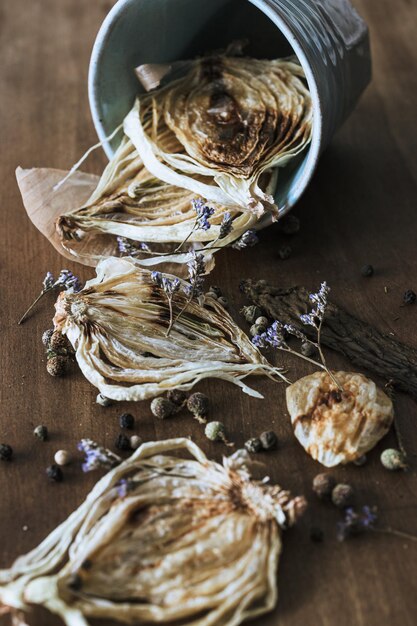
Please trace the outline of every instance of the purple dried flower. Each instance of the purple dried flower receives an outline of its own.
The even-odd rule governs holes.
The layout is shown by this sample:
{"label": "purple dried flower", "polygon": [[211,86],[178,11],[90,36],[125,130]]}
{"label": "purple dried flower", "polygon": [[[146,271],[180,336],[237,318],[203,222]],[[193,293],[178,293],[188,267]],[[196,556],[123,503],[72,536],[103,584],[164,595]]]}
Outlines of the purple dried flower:
{"label": "purple dried flower", "polygon": [[196,227],[199,229],[206,230],[210,229],[211,225],[209,221],[210,217],[214,214],[214,209],[207,206],[202,199],[192,200],[191,202],[196,213]]}
{"label": "purple dried flower", "polygon": [[60,272],[58,279],[54,283],[53,287],[61,287],[67,290],[72,288],[74,292],[78,292],[81,288],[81,284],[79,280],[70,270],[65,269]]}
{"label": "purple dried flower", "polygon": [[51,289],[54,285],[55,280],[52,273],[51,272],[47,272],[43,281],[43,290],[45,291]]}
{"label": "purple dried flower", "polygon": [[272,347],[282,349],[288,349],[284,334],[285,329],[283,324],[279,321],[275,321],[263,334],[257,335],[252,339],[252,343],[259,348],[268,348]]}
{"label": "purple dried flower", "polygon": [[285,332],[298,338],[302,340],[303,341],[308,341],[308,340],[305,334],[292,324],[285,324],[283,327]]}
{"label": "purple dried flower", "polygon": [[248,247],[252,247],[259,242],[258,236],[254,230],[250,229],[245,232],[231,247],[238,250],[244,249]]}
{"label": "purple dried flower", "polygon": [[229,211],[224,214],[220,227],[219,238],[220,239],[222,239],[229,235],[230,233],[233,229],[233,219]]}
{"label": "purple dried flower", "polygon": [[309,313],[300,315],[300,319],[303,324],[312,326],[317,329],[318,329],[323,320],[328,302],[327,297],[330,292],[330,289],[325,281],[324,283],[323,281],[318,292],[309,294],[309,299],[315,306]]}
{"label": "purple dried flower", "polygon": [[121,256],[132,256],[136,255],[141,251],[147,252],[151,252],[150,248],[146,243],[142,242],[136,242],[127,238],[118,235],[117,240],[117,245],[118,251]]}
{"label": "purple dried flower", "polygon": [[129,479],[122,479],[118,482],[117,487],[117,491],[120,498],[125,498],[134,488],[137,483],[133,480],[128,478]]}
{"label": "purple dried flower", "polygon": [[197,254],[194,250],[191,254],[190,260],[187,262],[189,281],[189,285],[185,286],[184,290],[187,296],[191,297],[199,297],[203,292],[204,280],[204,276],[206,272],[206,267],[203,254]]}
{"label": "purple dried flower", "polygon": [[368,530],[372,530],[378,518],[377,515],[377,507],[363,506],[361,512],[357,512],[353,507],[348,507],[345,511],[345,516],[342,522],[339,522],[337,526],[337,538],[339,541],[343,541],[353,536],[359,535]]}
{"label": "purple dried flower", "polygon": [[172,297],[175,293],[179,291],[180,285],[181,284],[179,279],[175,277],[170,277],[159,272],[155,271],[151,273],[151,280],[159,287],[165,292],[168,297]]}
{"label": "purple dried flower", "polygon": [[122,459],[118,456],[106,448],[100,446],[90,439],[82,439],[78,444],[77,448],[86,455],[84,463],[81,465],[84,472],[92,471],[99,468],[110,469],[114,467],[120,463]]}

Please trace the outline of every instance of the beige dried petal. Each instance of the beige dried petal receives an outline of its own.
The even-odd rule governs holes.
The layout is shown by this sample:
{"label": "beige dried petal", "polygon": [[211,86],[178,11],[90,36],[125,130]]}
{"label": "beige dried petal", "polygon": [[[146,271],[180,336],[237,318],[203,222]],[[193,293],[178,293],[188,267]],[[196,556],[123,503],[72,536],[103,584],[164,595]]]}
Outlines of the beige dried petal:
{"label": "beige dried petal", "polygon": [[302,378],[287,388],[287,405],[295,435],[307,452],[316,460],[327,467],[331,467],[353,461],[359,458],[375,446],[378,441],[388,432],[393,420],[393,404],[389,397],[370,380],[361,374],[340,371],[333,373],[343,389],[341,393],[326,372],[318,372]]}
{"label": "beige dried petal", "polygon": [[[263,614],[273,608],[278,600],[276,577],[281,549],[281,529],[293,524],[305,508],[305,501],[276,486],[252,479],[246,468],[237,469],[232,462],[225,461],[223,465],[208,460],[200,449],[188,439],[175,439],[143,444],[131,457],[100,480],[80,507],[32,552],[18,559],[11,569],[0,571],[0,602],[12,608],[28,610],[28,604],[40,604],[59,615],[68,626],[88,626],[90,618],[104,618],[132,624],[171,623],[198,626],[236,626],[246,619]],[[187,450],[191,458],[175,458],[171,453],[181,448]]]}

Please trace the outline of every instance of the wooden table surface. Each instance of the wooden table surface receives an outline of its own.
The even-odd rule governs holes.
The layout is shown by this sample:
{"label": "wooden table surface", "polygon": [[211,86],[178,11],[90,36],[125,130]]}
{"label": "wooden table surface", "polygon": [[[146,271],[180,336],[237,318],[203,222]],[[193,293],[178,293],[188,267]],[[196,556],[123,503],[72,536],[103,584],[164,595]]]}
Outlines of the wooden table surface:
{"label": "wooden table surface", "polygon": [[[96,139],[89,112],[86,83],[89,55],[97,29],[111,5],[109,1],[61,0],[16,0],[2,3],[0,23],[1,202],[0,293],[1,321],[1,357],[0,440],[13,446],[16,460],[0,464],[0,566],[9,566],[14,558],[32,548],[82,501],[97,478],[95,474],[83,475],[78,462],[67,467],[63,484],[50,484],[44,473],[58,448],[74,450],[80,437],[89,437],[111,447],[119,431],[117,418],[126,408],[136,416],[136,432],[146,440],[189,434],[212,456],[219,459],[225,450],[221,444],[211,444],[204,438],[200,425],[185,416],[166,422],[153,420],[147,402],[102,408],[94,403],[96,392],[76,369],[64,379],[52,379],[46,372],[41,333],[52,324],[53,298],[47,298],[27,323],[19,327],[16,322],[38,289],[46,272],[68,267],[85,279],[94,271],[63,260],[31,224],[25,214],[14,177],[15,167],[47,166],[69,168]],[[290,241],[293,257],[282,262],[276,253],[280,244],[289,242],[275,227],[261,233],[262,244],[244,254],[229,250],[220,258],[212,282],[223,287],[237,320],[243,300],[237,286],[243,277],[264,278],[282,286],[303,284],[314,290],[324,278],[332,287],[334,300],[368,322],[417,348],[417,305],[401,307],[403,291],[417,288],[417,135],[415,131],[417,103],[417,4],[407,0],[355,1],[371,28],[375,79],[355,111],[322,158],[314,179],[295,212],[301,219],[302,231]],[[287,532],[278,577],[280,600],[277,611],[256,623],[266,626],[411,626],[417,623],[417,544],[394,536],[374,533],[343,543],[336,542],[335,527],[340,513],[314,499],[310,481],[322,468],[308,456],[293,437],[285,405],[283,386],[256,379],[253,384],[266,395],[264,401],[248,398],[235,387],[209,380],[198,387],[212,398],[211,417],[223,420],[237,445],[266,429],[275,428],[280,440],[279,450],[261,456],[272,479],[309,498],[310,508],[298,527]],[[395,412],[410,457],[411,472],[390,474],[380,466],[379,452],[396,441],[392,433],[370,454],[366,466],[335,469],[336,478],[354,484],[359,504],[377,504],[382,524],[417,535],[416,404],[408,395],[398,395]],[[53,626],[58,620],[37,610],[27,619],[32,626]],[[43,443],[33,438],[32,429],[41,422],[50,428],[50,442]],[[308,365],[286,358],[293,379],[311,371]],[[106,160],[99,151],[90,158],[87,170],[98,173]],[[324,529],[325,541],[316,545],[308,537],[312,525]],[[349,368],[349,363],[330,351],[328,358],[333,368]],[[377,272],[370,280],[361,276],[360,267],[372,262]]]}

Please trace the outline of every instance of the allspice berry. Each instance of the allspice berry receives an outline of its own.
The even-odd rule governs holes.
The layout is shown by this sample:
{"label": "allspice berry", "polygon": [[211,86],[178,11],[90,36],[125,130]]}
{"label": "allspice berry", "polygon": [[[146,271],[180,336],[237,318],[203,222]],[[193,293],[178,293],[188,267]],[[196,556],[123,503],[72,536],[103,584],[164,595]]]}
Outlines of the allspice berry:
{"label": "allspice berry", "polygon": [[187,401],[187,408],[193,415],[196,419],[202,423],[206,422],[205,418],[209,411],[209,398],[204,394],[200,392],[196,392],[189,397]]}
{"label": "allspice berry", "polygon": [[65,374],[68,368],[68,364],[69,360],[66,356],[56,355],[48,358],[46,368],[48,373],[52,376],[61,376]]}
{"label": "allspice berry", "polygon": [[49,344],[49,348],[54,351],[58,353],[66,353],[70,345],[68,340],[62,333],[58,331],[54,331],[51,336]]}
{"label": "allspice berry", "polygon": [[166,398],[162,397],[158,397],[153,399],[150,406],[151,411],[153,415],[159,419],[165,419],[170,417],[175,413],[176,407],[171,401]]}
{"label": "allspice berry", "polygon": [[354,491],[351,485],[342,483],[338,483],[334,488],[331,495],[331,499],[333,504],[339,508],[344,508],[348,507],[352,505],[354,501]]}
{"label": "allspice berry", "polygon": [[187,399],[187,394],[183,391],[178,389],[174,389],[168,391],[166,396],[168,400],[178,407],[182,407]]}
{"label": "allspice berry", "polygon": [[336,481],[333,476],[329,473],[318,473],[313,480],[313,491],[321,500],[330,499],[333,490],[336,484]]}
{"label": "allspice berry", "polygon": [[405,454],[399,450],[395,449],[387,449],[382,452],[380,459],[383,467],[391,471],[394,471],[407,469],[407,462]]}

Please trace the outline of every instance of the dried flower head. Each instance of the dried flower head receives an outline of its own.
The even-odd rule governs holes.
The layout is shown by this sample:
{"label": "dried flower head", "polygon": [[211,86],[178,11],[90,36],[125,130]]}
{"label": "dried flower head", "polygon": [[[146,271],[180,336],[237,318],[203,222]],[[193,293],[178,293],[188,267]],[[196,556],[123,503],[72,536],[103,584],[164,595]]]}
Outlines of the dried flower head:
{"label": "dried flower head", "polygon": [[349,507],[345,510],[343,521],[338,523],[337,528],[337,537],[339,541],[343,541],[351,537],[356,536],[373,529],[378,518],[377,513],[377,507],[363,506],[361,511],[357,512],[353,507]]}
{"label": "dried flower head", "polygon": [[92,471],[98,469],[105,469],[107,470],[113,468],[121,462],[121,458],[112,452],[110,450],[99,445],[90,439],[82,439],[77,446],[79,450],[85,454],[85,460],[82,466],[83,471],[86,472]]}
{"label": "dried flower head", "polygon": [[209,230],[211,226],[209,219],[213,216],[214,212],[213,208],[209,207],[205,204],[203,199],[193,199],[192,202],[193,207],[196,213],[196,225],[197,229]]}
{"label": "dried flower head", "polygon": [[242,250],[251,247],[255,246],[259,241],[258,237],[255,230],[249,229],[236,241],[232,244],[232,248],[238,250]]}
{"label": "dried flower head", "polygon": [[[175,622],[178,626],[218,624],[220,617],[222,626],[238,626],[243,620],[266,613],[275,607],[277,600],[277,571],[282,544],[281,529],[291,526],[304,511],[306,504],[303,498],[295,498],[281,487],[252,479],[246,466],[227,458],[222,465],[208,460],[202,451],[186,438],[142,444],[128,460],[112,470],[97,483],[82,505],[38,547],[18,559],[10,569],[0,572],[0,601],[12,608],[28,611],[33,604],[43,605],[60,617],[67,626],[88,626],[90,620],[119,619],[123,610],[123,621],[133,624]],[[191,456],[173,456],[180,449],[186,449]]]}

